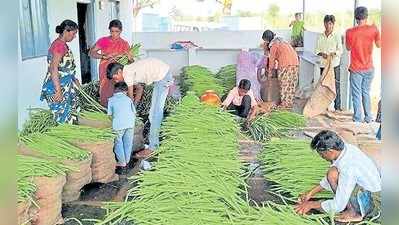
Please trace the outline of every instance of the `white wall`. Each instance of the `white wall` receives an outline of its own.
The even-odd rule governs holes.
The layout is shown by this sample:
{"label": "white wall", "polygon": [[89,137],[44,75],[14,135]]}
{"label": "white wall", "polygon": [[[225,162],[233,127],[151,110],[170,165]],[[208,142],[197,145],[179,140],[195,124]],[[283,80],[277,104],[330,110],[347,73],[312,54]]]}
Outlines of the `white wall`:
{"label": "white wall", "polygon": [[[142,43],[144,49],[164,49],[169,48],[170,44],[176,41],[187,40],[191,41],[200,46],[206,48],[216,48],[220,49],[225,48],[233,48],[237,49],[246,48],[257,48],[262,41],[261,36],[262,38],[263,30],[259,30],[257,31],[213,31],[191,32],[138,32],[133,34],[135,40]],[[291,35],[289,30],[274,30],[279,35],[287,38]]]}
{"label": "white wall", "polygon": [[120,20],[122,21],[123,25],[123,35],[125,38],[129,43],[130,44],[132,44],[133,38],[133,24],[134,20],[133,15],[133,10],[129,10],[129,9],[133,9],[133,0],[123,0],[121,1],[120,2]]}

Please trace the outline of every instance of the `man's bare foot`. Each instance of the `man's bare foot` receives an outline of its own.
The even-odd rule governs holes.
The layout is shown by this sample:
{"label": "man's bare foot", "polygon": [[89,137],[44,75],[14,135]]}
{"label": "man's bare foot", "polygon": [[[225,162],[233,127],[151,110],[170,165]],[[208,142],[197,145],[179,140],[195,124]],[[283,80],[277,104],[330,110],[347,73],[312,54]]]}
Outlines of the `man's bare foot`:
{"label": "man's bare foot", "polygon": [[363,220],[363,217],[354,211],[355,210],[350,209],[343,212],[338,216],[334,219],[338,222],[346,223],[351,222],[359,222]]}

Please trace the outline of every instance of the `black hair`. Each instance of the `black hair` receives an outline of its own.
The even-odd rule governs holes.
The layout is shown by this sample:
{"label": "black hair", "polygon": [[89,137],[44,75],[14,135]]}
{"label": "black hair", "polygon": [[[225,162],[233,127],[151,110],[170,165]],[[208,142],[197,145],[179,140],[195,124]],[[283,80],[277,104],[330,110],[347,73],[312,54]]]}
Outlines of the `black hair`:
{"label": "black hair", "polygon": [[311,144],[311,148],[319,152],[323,152],[332,149],[340,151],[344,150],[345,144],[344,142],[335,132],[327,130],[324,130],[320,132],[312,139]]}
{"label": "black hair", "polygon": [[109,27],[107,28],[111,29],[112,27],[119,28],[119,30],[122,30],[122,22],[120,20],[116,19],[115,19],[111,21],[110,20]]}
{"label": "black hair", "polygon": [[128,85],[125,83],[127,82],[121,81],[114,84],[114,92],[126,92],[128,89]]}
{"label": "black hair", "polygon": [[66,19],[68,20],[64,20],[60,25],[56,26],[55,31],[57,32],[55,33],[62,34],[65,30],[68,31],[74,31],[78,29],[78,26],[74,21],[70,20]]}
{"label": "black hair", "polygon": [[335,16],[333,15],[325,15],[324,19],[324,23],[333,22],[331,23],[335,24]]}
{"label": "black hair", "polygon": [[273,40],[275,36],[275,32],[274,34],[271,30],[265,30],[262,36],[262,39],[266,41],[271,42],[271,40]]}
{"label": "black hair", "polygon": [[356,21],[357,20],[363,20],[368,18],[368,9],[366,7],[360,6],[356,8],[354,13]]}
{"label": "black hair", "polygon": [[238,88],[243,89],[247,91],[249,91],[251,87],[251,82],[247,79],[244,79],[240,80],[238,87]]}
{"label": "black hair", "polygon": [[295,16],[301,16],[303,14],[301,12],[297,12],[296,14],[295,12]]}
{"label": "black hair", "polygon": [[123,65],[118,63],[110,63],[107,67],[106,74],[108,79],[111,80],[113,77],[113,75],[117,74],[120,69],[123,70]]}

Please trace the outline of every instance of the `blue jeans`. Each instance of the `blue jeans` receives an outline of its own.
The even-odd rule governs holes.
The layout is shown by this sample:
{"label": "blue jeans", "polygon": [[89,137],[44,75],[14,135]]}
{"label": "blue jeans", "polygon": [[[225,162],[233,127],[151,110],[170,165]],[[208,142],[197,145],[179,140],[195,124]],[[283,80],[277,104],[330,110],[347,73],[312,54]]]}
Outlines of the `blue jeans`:
{"label": "blue jeans", "polygon": [[150,112],[149,113],[150,128],[149,141],[149,147],[152,151],[159,147],[159,135],[164,112],[164,108],[166,100],[168,94],[169,88],[173,83],[173,78],[172,74],[168,71],[165,77],[161,80],[154,83],[154,87],[152,95]]}
{"label": "blue jeans", "polygon": [[374,206],[375,207],[373,199],[372,194],[370,191],[359,190],[359,191],[352,196],[351,196],[350,200],[349,200],[351,204],[355,211],[363,217],[365,217],[370,214],[373,210]]}
{"label": "blue jeans", "polygon": [[371,83],[373,79],[374,75],[374,70],[368,70],[370,71],[354,72],[350,72],[350,79],[352,99],[354,112],[353,121],[358,122],[362,122],[362,108],[364,113],[364,122],[368,122],[372,121],[371,107],[370,98],[370,91]]}
{"label": "blue jeans", "polygon": [[115,131],[116,135],[114,143],[114,151],[118,162],[121,166],[125,166],[129,163],[133,146],[134,132],[134,128],[129,128],[127,129],[119,130]]}

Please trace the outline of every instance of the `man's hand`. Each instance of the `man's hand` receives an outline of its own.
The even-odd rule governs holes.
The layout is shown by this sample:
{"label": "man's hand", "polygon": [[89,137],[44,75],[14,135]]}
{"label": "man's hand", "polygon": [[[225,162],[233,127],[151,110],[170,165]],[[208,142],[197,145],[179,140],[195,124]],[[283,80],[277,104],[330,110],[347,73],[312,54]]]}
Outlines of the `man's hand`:
{"label": "man's hand", "polygon": [[305,202],[297,204],[294,208],[296,213],[303,215],[307,214],[310,210],[318,208],[319,203],[314,201],[305,201]]}
{"label": "man's hand", "polygon": [[298,199],[299,204],[300,203],[303,203],[310,200],[312,197],[313,196],[309,193],[304,193],[300,195]]}

